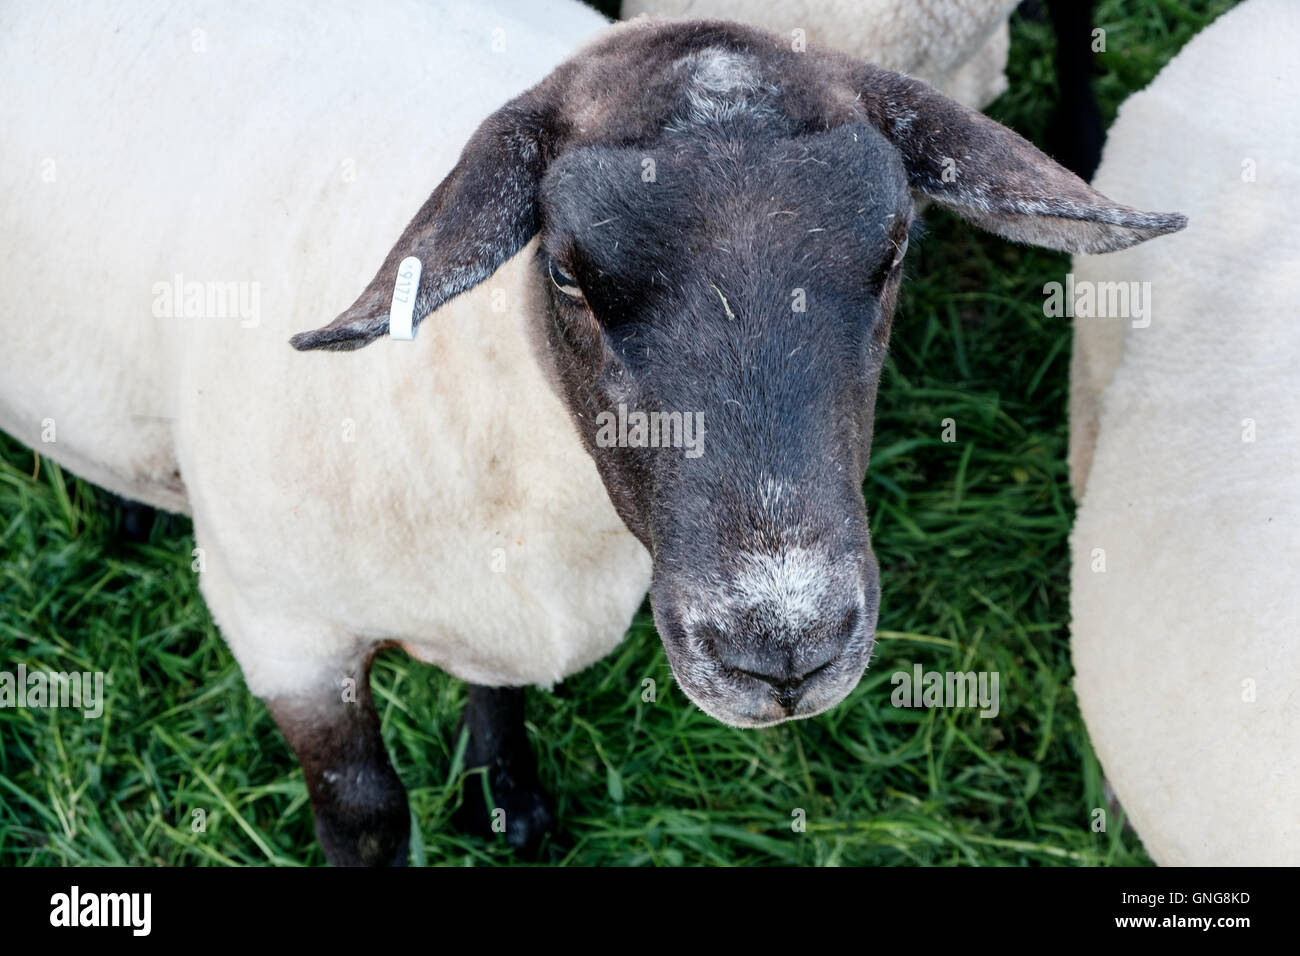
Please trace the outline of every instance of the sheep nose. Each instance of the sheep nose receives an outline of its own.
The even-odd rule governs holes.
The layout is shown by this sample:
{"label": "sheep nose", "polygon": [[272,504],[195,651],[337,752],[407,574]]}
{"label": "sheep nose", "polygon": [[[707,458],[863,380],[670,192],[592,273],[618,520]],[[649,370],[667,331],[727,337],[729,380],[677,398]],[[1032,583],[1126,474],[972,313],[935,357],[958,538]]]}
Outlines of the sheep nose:
{"label": "sheep nose", "polygon": [[853,632],[851,628],[829,639],[823,638],[779,650],[763,649],[761,644],[738,643],[728,640],[714,641],[714,651],[719,662],[728,669],[762,682],[770,687],[777,703],[788,713],[793,713],[804,692],[804,686],[813,677],[830,667],[843,651]]}
{"label": "sheep nose", "polygon": [[736,727],[763,727],[819,714],[843,699],[860,679],[872,651],[879,591],[877,568],[869,552],[836,555],[800,548],[774,554],[740,553],[709,574],[657,571],[651,591],[655,618],[675,679],[690,699],[712,716]]}

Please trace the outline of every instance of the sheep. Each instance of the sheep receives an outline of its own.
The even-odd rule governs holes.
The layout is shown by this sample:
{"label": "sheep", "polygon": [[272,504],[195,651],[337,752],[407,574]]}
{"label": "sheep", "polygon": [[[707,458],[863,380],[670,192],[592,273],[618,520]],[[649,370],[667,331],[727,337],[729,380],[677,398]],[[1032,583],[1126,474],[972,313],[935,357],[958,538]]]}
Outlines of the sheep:
{"label": "sheep", "polygon": [[806,41],[837,48],[885,69],[909,74],[928,83],[964,105],[980,110],[1007,89],[1005,70],[1010,43],[1007,19],[1020,0],[798,0],[622,0],[621,17],[627,21],[639,16],[734,20],[784,35],[789,42]]}
{"label": "sheep", "polygon": [[[1294,305],[1300,297],[1300,215],[1293,217],[1299,146],[1294,122],[1294,91],[1300,84],[1300,10],[1288,0],[1247,0],[1191,40],[1148,88],[1126,100],[1112,129],[1095,185],[1103,191],[1137,191],[1157,202],[1178,196],[1193,226],[1164,243],[1106,257],[1078,256],[1071,265],[1076,288],[1100,290],[1100,283],[1149,283],[1143,315],[1075,318],[1071,381],[1071,479],[1079,505],[1072,537],[1072,643],[1076,691],[1095,751],[1124,810],[1153,859],[1164,865],[1294,865],[1300,861],[1300,748],[1297,743],[1300,601],[1300,510],[1294,481],[1300,470],[1300,335]],[[1160,156],[1171,142],[1178,145],[1181,169],[1172,177]]]}
{"label": "sheep", "polygon": [[[334,865],[404,863],[410,831],[407,797],[385,751],[367,679],[373,654],[393,645],[470,683],[468,766],[484,766],[511,844],[532,847],[553,821],[522,726],[522,687],[556,682],[604,656],[619,640],[647,591],[674,677],[689,699],[724,723],[753,728],[817,715],[839,702],[860,679],[872,651],[880,592],[862,495],[874,402],[917,194],[1003,236],[1067,251],[1108,252],[1182,228],[1181,215],[1139,212],[1098,194],[1012,132],[912,79],[748,27],[712,21],[612,25],[571,3],[508,12],[418,1],[358,15],[342,0],[300,6],[184,0],[156,21],[101,0],[91,29],[73,29],[73,12],[4,14],[6,81],[3,190],[11,225],[0,290],[10,347],[0,362],[0,426],[111,491],[193,516],[202,593],[240,666],[303,765],[321,847]],[[204,281],[230,282],[223,319],[203,304]],[[48,189],[30,182],[44,155],[60,170]],[[647,441],[648,414],[666,415],[668,442]],[[39,444],[41,421],[57,422],[57,441]],[[487,806],[469,822],[488,833]]]}

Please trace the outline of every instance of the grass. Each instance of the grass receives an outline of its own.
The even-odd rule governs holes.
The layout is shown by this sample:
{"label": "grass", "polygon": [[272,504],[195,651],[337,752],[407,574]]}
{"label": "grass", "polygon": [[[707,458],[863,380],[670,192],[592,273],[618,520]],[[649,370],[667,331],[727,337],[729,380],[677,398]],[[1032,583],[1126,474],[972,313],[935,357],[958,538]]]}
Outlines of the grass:
{"label": "grass", "polygon": [[[1041,315],[1041,286],[1067,271],[1067,257],[1003,243],[932,210],[928,235],[914,246],[877,413],[874,458],[865,490],[884,591],[878,650],[870,672],[846,702],[818,719],[757,732],[731,730],[700,713],[674,685],[646,609],[610,658],[529,701],[529,721],[544,783],[557,799],[561,830],[544,848],[542,860],[566,864],[731,864],[1130,865],[1150,863],[1135,836],[1112,818],[1105,834],[1091,831],[1091,812],[1104,805],[1102,778],[1072,693],[1067,624],[1067,535],[1073,515],[1065,468],[1069,325]],[[198,593],[188,521],[160,516],[147,544],[124,544],[116,532],[120,517],[102,494],[7,438],[0,438],[0,669],[101,670],[112,678],[104,718],[88,721],[72,710],[0,709],[0,865],[233,865],[321,863],[301,772],[262,704],[250,696]],[[412,800],[414,862],[503,866],[517,862],[500,844],[462,835],[448,824],[465,785],[479,786],[461,765],[455,729],[466,688],[454,679],[402,657],[384,655],[373,677],[386,740]],[[1105,2],[1097,14],[1109,44],[1096,85],[1104,119],[1231,0]],[[1009,92],[989,109],[990,114],[1042,143],[1054,98],[1050,26],[1015,18]],[[997,719],[981,720],[973,710],[894,708],[889,675],[917,663],[929,670],[994,671],[1000,675],[1002,708]],[[642,680],[657,681],[658,701],[642,701]],[[941,441],[944,418],[955,422],[956,442]]]}

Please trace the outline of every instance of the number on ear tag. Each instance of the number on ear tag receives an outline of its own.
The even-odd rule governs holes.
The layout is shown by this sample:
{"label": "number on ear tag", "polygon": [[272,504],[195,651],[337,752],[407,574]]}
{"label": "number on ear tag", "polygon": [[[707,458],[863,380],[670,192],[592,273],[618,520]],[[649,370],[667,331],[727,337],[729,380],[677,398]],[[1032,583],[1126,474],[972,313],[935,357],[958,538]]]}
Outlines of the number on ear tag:
{"label": "number on ear tag", "polygon": [[410,340],[414,339],[413,314],[422,268],[421,260],[413,255],[402,260],[399,266],[390,309],[390,337],[399,340]]}

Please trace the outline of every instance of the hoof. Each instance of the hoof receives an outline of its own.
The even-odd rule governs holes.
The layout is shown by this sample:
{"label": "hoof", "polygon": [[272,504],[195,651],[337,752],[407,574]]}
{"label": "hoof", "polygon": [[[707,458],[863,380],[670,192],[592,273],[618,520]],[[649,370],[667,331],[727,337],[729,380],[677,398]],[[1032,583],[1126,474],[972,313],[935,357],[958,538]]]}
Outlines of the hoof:
{"label": "hoof", "polygon": [[316,817],[316,832],[328,862],[335,867],[375,867],[406,866],[409,859],[409,817],[403,816],[400,827],[395,819],[373,821],[359,827]]}
{"label": "hoof", "polygon": [[[406,866],[409,858],[410,812],[405,790],[391,767],[385,767],[368,776],[358,771],[329,780],[328,799],[314,801],[316,832],[329,864],[336,866],[362,866],[369,867]],[[346,779],[350,786],[345,789],[337,786],[335,781]]]}
{"label": "hoof", "polygon": [[555,819],[550,799],[535,782],[523,783],[501,768],[496,766],[489,771],[490,807],[478,774],[469,775],[465,783],[464,801],[455,815],[454,821],[460,829],[493,840],[504,839],[514,852],[527,857],[535,856],[545,836],[554,832]]}

